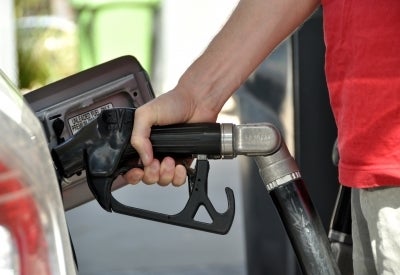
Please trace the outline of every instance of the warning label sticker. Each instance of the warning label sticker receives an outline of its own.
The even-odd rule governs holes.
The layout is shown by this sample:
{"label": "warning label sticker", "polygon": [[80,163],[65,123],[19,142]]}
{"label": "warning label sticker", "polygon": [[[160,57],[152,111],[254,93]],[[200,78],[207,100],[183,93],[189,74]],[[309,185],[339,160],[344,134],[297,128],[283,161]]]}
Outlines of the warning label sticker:
{"label": "warning label sticker", "polygon": [[82,127],[83,127],[93,120],[98,117],[100,113],[104,110],[113,108],[113,104],[109,103],[108,104],[101,106],[81,114],[75,116],[69,119],[68,120],[69,125],[71,130],[74,136]]}

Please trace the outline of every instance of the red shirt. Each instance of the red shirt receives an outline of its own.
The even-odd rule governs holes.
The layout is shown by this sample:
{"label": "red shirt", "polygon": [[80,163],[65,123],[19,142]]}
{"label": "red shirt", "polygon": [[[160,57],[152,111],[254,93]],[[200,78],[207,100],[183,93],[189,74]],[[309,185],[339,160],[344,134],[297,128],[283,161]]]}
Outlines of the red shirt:
{"label": "red shirt", "polygon": [[400,186],[400,0],[322,0],[326,49],[326,74],[331,104],[338,129],[338,144],[340,157],[339,170],[339,180],[344,185],[352,187],[364,188],[382,186]]}

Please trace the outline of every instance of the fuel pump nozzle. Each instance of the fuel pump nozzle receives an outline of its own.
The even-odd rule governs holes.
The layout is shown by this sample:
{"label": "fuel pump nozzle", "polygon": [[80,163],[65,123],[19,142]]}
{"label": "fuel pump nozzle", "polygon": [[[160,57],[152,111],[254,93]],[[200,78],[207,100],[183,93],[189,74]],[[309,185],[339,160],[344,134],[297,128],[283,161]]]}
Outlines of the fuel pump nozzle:
{"label": "fuel pump nozzle", "polygon": [[[225,188],[229,207],[224,213],[217,213],[207,195],[207,181],[209,166],[208,159],[231,158],[241,155],[254,158],[258,166],[261,177],[278,211],[287,232],[304,274],[340,274],[332,255],[327,237],[319,217],[312,204],[296,163],[290,154],[277,129],[271,124],[248,124],[240,125],[211,123],[185,124],[153,127],[150,138],[155,156],[160,157],[166,155],[178,158],[198,158],[194,174],[189,174],[189,199],[184,209],[176,215],[168,215],[123,205],[111,195],[111,186],[114,179],[131,168],[141,166],[138,154],[130,144],[135,109],[117,108],[103,111],[98,118],[82,129],[74,137],[52,150],[53,159],[61,175],[67,177],[86,169],[87,182],[96,199],[105,210],[171,224],[222,234],[229,232],[234,216],[234,197],[231,189]],[[212,220],[211,224],[193,220],[200,205],[206,208]]]}
{"label": "fuel pump nozzle", "polygon": [[[221,132],[219,124],[211,123],[193,124],[153,127],[151,135],[151,139],[155,156],[172,155],[177,159],[198,158],[194,172],[189,175],[189,199],[184,209],[176,215],[169,215],[124,205],[114,198],[111,191],[112,184],[116,177],[134,167],[142,167],[138,154],[130,144],[130,140],[133,124],[135,109],[131,108],[116,108],[103,111],[98,118],[83,128],[73,137],[61,145],[52,149],[52,156],[58,171],[62,177],[69,177],[85,169],[87,182],[92,193],[103,209],[107,211],[192,228],[222,234],[228,233],[233,221],[234,213],[234,197],[232,189],[226,188],[226,192],[228,203],[228,208],[224,214],[217,212],[207,196],[207,185],[209,166],[207,158],[221,158]],[[193,220],[200,206],[204,206],[212,220],[211,224]]]}

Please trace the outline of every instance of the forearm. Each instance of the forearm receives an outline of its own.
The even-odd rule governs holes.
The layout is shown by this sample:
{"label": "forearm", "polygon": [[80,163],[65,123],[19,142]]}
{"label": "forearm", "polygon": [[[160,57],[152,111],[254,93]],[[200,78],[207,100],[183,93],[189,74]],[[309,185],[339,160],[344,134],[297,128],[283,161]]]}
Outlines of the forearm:
{"label": "forearm", "polygon": [[319,0],[241,0],[226,24],[209,45],[205,52],[189,67],[180,80],[178,87],[184,87],[186,93],[191,93],[191,97],[196,98],[194,102],[203,106],[196,106],[196,111],[218,113],[225,102],[240,85],[247,79],[249,75],[273,50],[279,44],[297,28],[317,8]]}

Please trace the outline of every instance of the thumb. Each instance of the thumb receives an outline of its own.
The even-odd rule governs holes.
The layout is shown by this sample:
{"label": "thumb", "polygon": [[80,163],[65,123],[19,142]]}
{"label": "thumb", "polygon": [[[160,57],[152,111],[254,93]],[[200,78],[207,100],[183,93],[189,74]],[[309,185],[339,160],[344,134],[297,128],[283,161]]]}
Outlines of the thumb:
{"label": "thumb", "polygon": [[137,151],[142,162],[144,166],[149,166],[153,159],[153,154],[152,145],[150,141],[151,128],[157,121],[156,117],[154,117],[155,113],[150,111],[145,110],[151,106],[144,105],[135,110],[135,114],[132,135],[130,140],[132,145]]}
{"label": "thumb", "polygon": [[134,124],[131,139],[131,144],[136,150],[138,152],[144,166],[149,166],[153,159],[153,152],[152,145],[150,141],[151,127],[154,125],[167,125],[177,123],[187,122],[191,116],[192,112],[190,99],[181,92],[177,90],[173,90],[162,95],[139,107],[135,112]]}

